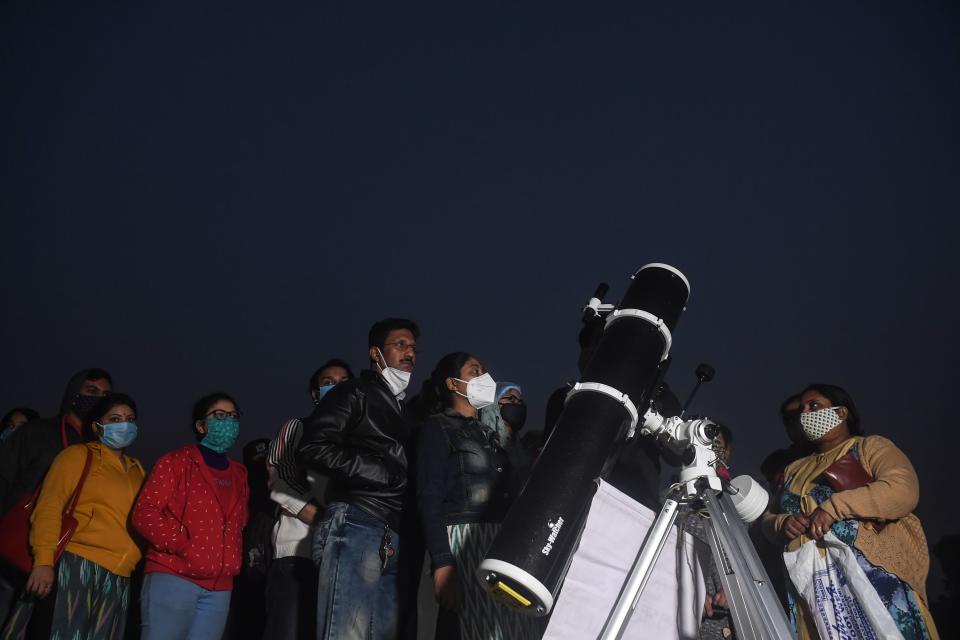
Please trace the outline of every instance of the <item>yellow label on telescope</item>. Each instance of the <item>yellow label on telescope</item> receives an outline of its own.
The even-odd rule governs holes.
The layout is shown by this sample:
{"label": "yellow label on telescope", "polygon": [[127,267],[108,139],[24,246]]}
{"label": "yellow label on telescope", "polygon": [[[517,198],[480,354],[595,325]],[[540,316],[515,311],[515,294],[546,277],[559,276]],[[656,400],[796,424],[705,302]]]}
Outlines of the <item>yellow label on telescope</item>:
{"label": "yellow label on telescope", "polygon": [[[501,581],[497,581],[496,587],[505,593],[497,594],[504,603],[510,606],[517,606],[517,604],[523,607],[529,607],[532,603],[532,602]],[[513,598],[515,602],[512,602],[507,599],[508,596]]]}

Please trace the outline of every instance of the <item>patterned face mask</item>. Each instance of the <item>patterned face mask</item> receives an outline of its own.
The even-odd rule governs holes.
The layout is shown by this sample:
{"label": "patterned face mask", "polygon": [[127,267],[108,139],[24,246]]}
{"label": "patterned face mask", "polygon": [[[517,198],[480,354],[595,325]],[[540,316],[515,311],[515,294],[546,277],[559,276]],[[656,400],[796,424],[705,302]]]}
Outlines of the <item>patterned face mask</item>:
{"label": "patterned face mask", "polygon": [[233,418],[217,419],[213,417],[206,418],[207,432],[205,436],[201,441],[202,445],[218,453],[223,453],[233,445],[237,438],[239,433],[239,419]]}
{"label": "patterned face mask", "polygon": [[808,440],[812,441],[816,441],[835,428],[842,422],[836,412],[839,407],[827,407],[819,410],[800,414],[800,420],[803,431]]}

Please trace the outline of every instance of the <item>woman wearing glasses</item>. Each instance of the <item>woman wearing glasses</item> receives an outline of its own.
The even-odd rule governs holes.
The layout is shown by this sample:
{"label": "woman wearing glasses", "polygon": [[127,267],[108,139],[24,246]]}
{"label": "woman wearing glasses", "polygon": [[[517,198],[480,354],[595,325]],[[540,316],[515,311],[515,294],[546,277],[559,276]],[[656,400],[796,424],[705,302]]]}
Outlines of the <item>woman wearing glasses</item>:
{"label": "woman wearing glasses", "polygon": [[417,460],[417,489],[421,520],[431,559],[435,597],[441,608],[437,624],[437,638],[458,638],[462,640],[484,640],[498,638],[536,638],[540,636],[538,625],[533,619],[521,616],[486,595],[476,576],[476,570],[506,513],[516,488],[515,471],[495,429],[482,423],[477,415],[480,410],[496,403],[496,384],[478,360],[468,353],[456,352],[442,358],[425,384],[421,396],[422,407],[432,414],[421,427]]}
{"label": "woman wearing glasses", "polygon": [[[925,583],[929,566],[926,539],[919,520],[913,513],[919,498],[919,486],[917,476],[908,458],[888,439],[876,435],[862,436],[858,411],[850,395],[839,386],[816,383],[807,387],[800,396],[800,422],[804,434],[816,451],[786,466],[780,497],[771,504],[780,506],[763,516],[763,529],[767,536],[792,551],[811,540],[821,540],[829,531],[852,549],[858,563],[905,639],[930,639],[938,636],[926,602]],[[804,606],[798,606],[797,595],[790,592],[790,613],[799,639],[816,638],[817,632]]]}
{"label": "woman wearing glasses", "polygon": [[245,466],[225,456],[238,437],[240,412],[234,400],[226,393],[214,393],[200,399],[194,406],[192,427],[199,444],[185,446],[161,457],[150,474],[138,499],[133,516],[133,524],[149,544],[141,600],[142,640],[220,638],[226,625],[234,576],[239,573],[242,557],[242,532],[248,517],[248,493]]}

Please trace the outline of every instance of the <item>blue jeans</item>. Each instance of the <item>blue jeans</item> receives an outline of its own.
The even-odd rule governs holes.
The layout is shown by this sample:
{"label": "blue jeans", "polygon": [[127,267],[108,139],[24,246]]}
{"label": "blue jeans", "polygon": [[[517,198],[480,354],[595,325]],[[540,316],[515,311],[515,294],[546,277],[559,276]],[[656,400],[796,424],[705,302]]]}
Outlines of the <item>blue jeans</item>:
{"label": "blue jeans", "polygon": [[219,640],[222,636],[227,620],[231,595],[231,591],[213,591],[207,590],[185,579],[165,573],[149,573],[145,577],[141,593],[142,640]]}
{"label": "blue jeans", "polygon": [[[317,637],[322,640],[391,640],[396,637],[398,613],[398,586],[397,571],[400,549],[400,542],[398,533],[361,509],[352,505],[336,502],[326,508],[323,520],[315,527],[313,556],[319,570],[317,625]],[[394,555],[388,558],[385,568],[380,553],[386,531],[390,535]]]}

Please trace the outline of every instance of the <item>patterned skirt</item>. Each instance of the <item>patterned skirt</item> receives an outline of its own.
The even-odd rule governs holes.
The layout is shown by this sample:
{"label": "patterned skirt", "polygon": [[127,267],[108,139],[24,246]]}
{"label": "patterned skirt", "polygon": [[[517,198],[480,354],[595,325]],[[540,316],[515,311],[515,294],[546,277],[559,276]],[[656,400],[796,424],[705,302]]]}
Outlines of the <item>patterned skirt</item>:
{"label": "patterned skirt", "polygon": [[461,581],[462,605],[458,615],[461,640],[536,640],[542,636],[543,626],[540,619],[530,617],[517,613],[488,594],[477,577],[477,569],[500,527],[497,523],[467,523],[447,526],[449,544],[456,561],[457,571]]}
{"label": "patterned skirt", "polygon": [[87,640],[116,640],[124,637],[129,601],[130,578],[115,575],[101,566],[70,552],[64,552],[57,566],[57,592],[50,639],[55,640],[71,640],[78,637]]}

